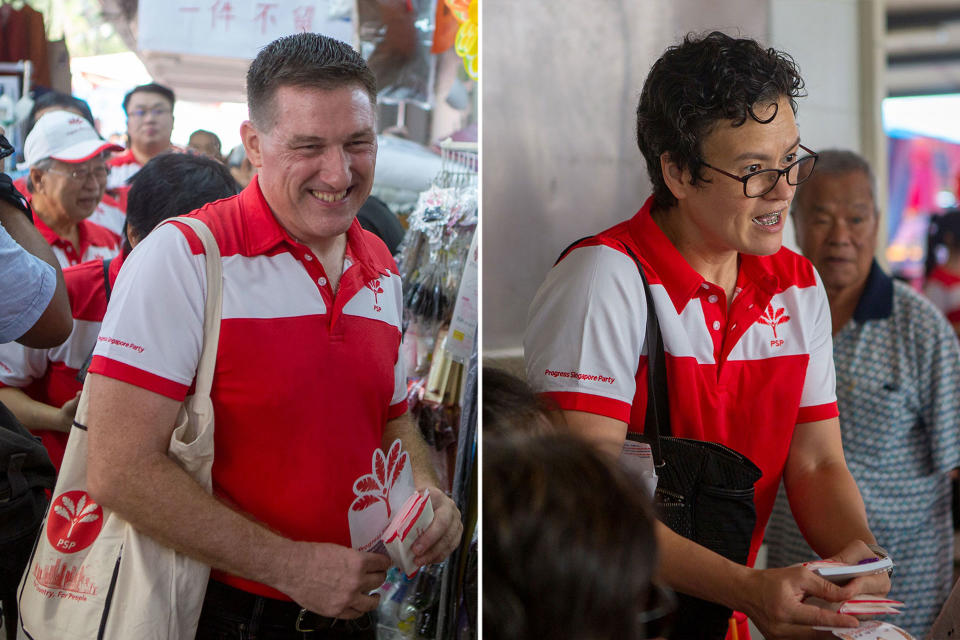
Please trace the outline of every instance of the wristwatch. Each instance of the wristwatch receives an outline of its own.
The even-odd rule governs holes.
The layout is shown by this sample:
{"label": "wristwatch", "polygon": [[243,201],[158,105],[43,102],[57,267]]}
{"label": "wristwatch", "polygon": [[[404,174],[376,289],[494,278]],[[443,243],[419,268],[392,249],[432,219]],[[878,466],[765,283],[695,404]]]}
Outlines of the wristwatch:
{"label": "wristwatch", "polygon": [[[886,559],[890,557],[890,555],[884,548],[877,544],[867,544],[868,548],[880,559]],[[892,574],[893,568],[891,567],[886,570],[888,576]]]}

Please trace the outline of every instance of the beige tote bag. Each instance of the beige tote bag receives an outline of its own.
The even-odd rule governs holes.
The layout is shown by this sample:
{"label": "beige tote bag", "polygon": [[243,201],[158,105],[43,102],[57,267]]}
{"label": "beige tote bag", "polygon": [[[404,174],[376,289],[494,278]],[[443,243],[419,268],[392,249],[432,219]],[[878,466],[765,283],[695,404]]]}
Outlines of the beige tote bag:
{"label": "beige tote bag", "polygon": [[[194,638],[210,571],[208,566],[161,545],[140,532],[116,514],[94,502],[86,492],[88,434],[85,427],[87,415],[87,392],[83,390],[50,507],[18,590],[20,616],[19,637],[38,640],[132,640],[181,640]],[[207,290],[202,351],[197,371],[195,393],[184,400],[171,437],[168,454],[210,493],[214,445],[214,417],[210,394],[219,338],[222,296],[222,267],[218,245],[206,225],[194,218],[172,218],[191,227],[201,239],[206,252]]]}

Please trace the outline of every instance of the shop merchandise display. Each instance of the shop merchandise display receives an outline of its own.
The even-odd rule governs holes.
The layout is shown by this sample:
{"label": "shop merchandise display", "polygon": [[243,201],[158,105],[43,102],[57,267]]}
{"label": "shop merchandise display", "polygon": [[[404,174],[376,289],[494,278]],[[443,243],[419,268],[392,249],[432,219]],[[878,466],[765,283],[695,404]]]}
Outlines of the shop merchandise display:
{"label": "shop merchandise display", "polygon": [[[475,479],[476,441],[476,335],[475,290],[476,286],[475,237],[478,208],[477,179],[478,159],[475,144],[443,142],[441,170],[430,187],[420,194],[416,207],[408,217],[408,230],[396,257],[404,286],[403,348],[408,368],[408,409],[434,453],[434,462],[443,487],[449,489],[465,520],[465,540],[473,539],[472,524],[476,522]],[[441,565],[426,567],[411,577],[392,570],[381,592],[381,603],[378,615],[378,638],[448,639],[476,637],[476,610],[469,601],[469,584],[476,584],[475,545],[459,549]],[[413,508],[405,523],[416,529],[418,510]]]}

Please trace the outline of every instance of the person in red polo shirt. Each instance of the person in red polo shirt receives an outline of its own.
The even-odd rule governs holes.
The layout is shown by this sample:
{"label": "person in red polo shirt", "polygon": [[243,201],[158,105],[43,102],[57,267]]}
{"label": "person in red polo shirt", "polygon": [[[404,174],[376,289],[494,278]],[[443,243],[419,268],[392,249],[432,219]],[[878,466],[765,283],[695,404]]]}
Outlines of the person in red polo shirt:
{"label": "person in red polo shirt", "polygon": [[164,152],[183,150],[171,144],[171,138],[174,122],[175,95],[171,89],[155,82],[135,87],[125,95],[122,104],[124,112],[127,117],[127,130],[128,148],[122,153],[112,156],[108,161],[111,172],[106,189],[122,210],[126,209],[126,198],[130,187],[128,181],[151,159]]}
{"label": "person in red polo shirt", "polygon": [[118,254],[121,246],[120,234],[87,220],[101,203],[109,171],[106,165],[105,153],[123,149],[101,139],[89,122],[82,117],[66,111],[53,111],[42,116],[27,137],[24,145],[25,163],[31,168],[27,183],[36,228],[51,246],[61,266],[66,267],[97,258],[108,258]]}
{"label": "person in red polo shirt", "polygon": [[462,527],[456,505],[438,487],[428,448],[406,411],[406,375],[401,350],[402,289],[396,266],[381,240],[361,228],[355,216],[371,191],[376,156],[375,79],[361,56],[348,45],[311,32],[278,39],[261,50],[247,74],[250,119],[240,127],[244,146],[259,175],[238,196],[216,202],[192,214],[209,226],[219,245],[223,264],[222,322],[211,395],[216,422],[212,497],[166,455],[179,406],[192,384],[201,350],[205,271],[202,243],[188,227],[174,223],[160,226],[130,255],[118,279],[89,370],[89,490],[94,500],[116,511],[143,532],[213,566],[196,637],[217,638],[252,627],[265,638],[303,638],[299,629],[327,629],[343,638],[374,638],[376,631],[368,613],[379,601],[369,593],[381,586],[391,562],[385,555],[352,550],[348,519],[355,479],[369,472],[374,451],[399,439],[410,456],[416,488],[429,490],[436,518],[412,548],[418,566],[443,560],[459,543]]}
{"label": "person in red polo shirt", "polygon": [[188,213],[210,202],[237,194],[238,186],[224,165],[208,159],[180,154],[164,154],[150,161],[134,179],[130,194],[125,244],[121,254],[107,261],[101,258],[63,269],[73,317],[73,329],[66,343],[51,349],[30,348],[14,343],[0,344],[0,401],[8,407],[25,426],[41,438],[55,466],[59,471],[83,380],[78,374],[87,362],[94,347],[107,306],[108,290],[112,288],[122,265],[132,248],[166,218]]}
{"label": "person in red polo shirt", "polygon": [[[756,523],[747,565],[753,565],[781,478],[789,490],[791,506],[808,541],[822,557],[854,562],[878,555],[859,492],[844,462],[835,393],[829,308],[823,285],[809,261],[781,246],[783,226],[796,185],[810,175],[816,156],[801,144],[794,112],[804,84],[791,57],[748,40],[717,33],[690,37],[665,52],[649,71],[637,108],[637,136],[655,191],[635,216],[576,246],[554,267],[532,302],[524,343],[527,374],[532,385],[563,409],[568,424],[614,458],[620,453],[627,431],[643,432],[646,401],[645,296],[634,253],[649,280],[664,341],[673,435],[721,443],[750,458],[764,473],[755,488]],[[856,619],[802,603],[807,595],[837,602],[858,593],[886,593],[891,586],[887,574],[859,579],[840,589],[801,567],[759,571],[734,563],[660,526],[663,578],[676,590],[746,613],[767,637],[808,637],[811,625],[856,626]]]}
{"label": "person in red polo shirt", "polygon": [[[86,102],[71,95],[53,91],[49,91],[36,98],[26,122],[24,136],[28,137],[38,120],[45,114],[56,111],[66,111],[77,114],[95,126],[94,118]],[[125,214],[120,207],[120,203],[105,193],[92,214],[87,218],[88,222],[104,227],[122,236]],[[29,201],[33,198],[27,186],[28,175],[14,180],[14,185]]]}

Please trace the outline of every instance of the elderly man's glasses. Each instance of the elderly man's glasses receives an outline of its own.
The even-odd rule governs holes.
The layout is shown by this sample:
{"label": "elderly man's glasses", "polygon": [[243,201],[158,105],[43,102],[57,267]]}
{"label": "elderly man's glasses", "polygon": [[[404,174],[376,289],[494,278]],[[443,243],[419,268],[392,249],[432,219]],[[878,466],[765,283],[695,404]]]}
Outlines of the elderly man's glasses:
{"label": "elderly man's glasses", "polygon": [[160,117],[169,114],[171,110],[164,107],[155,107],[148,109],[140,108],[129,111],[128,117],[143,118],[149,114],[155,117]]}
{"label": "elderly man's glasses", "polygon": [[742,183],[745,196],[751,198],[761,197],[774,189],[781,176],[786,176],[787,183],[794,186],[798,185],[809,178],[815,165],[818,155],[802,145],[798,146],[808,154],[782,169],[766,169],[750,173],[741,177],[718,168],[707,163],[701,159],[701,164]]}
{"label": "elderly man's glasses", "polygon": [[77,169],[69,171],[63,171],[51,168],[46,170],[52,173],[66,176],[79,183],[86,183],[92,177],[98,182],[105,182],[109,174],[109,168],[105,166],[102,166],[91,169]]}

